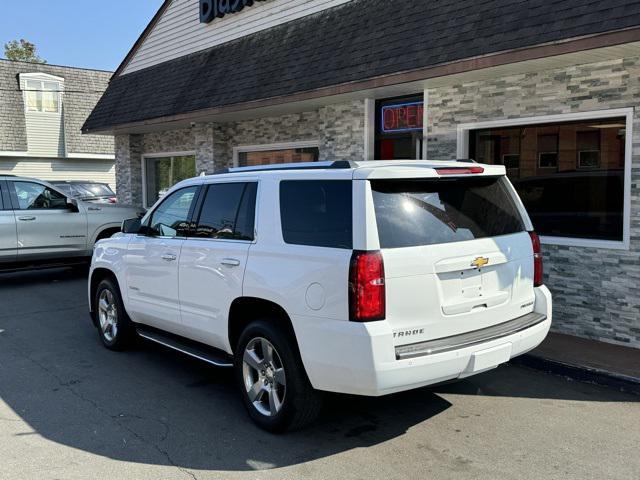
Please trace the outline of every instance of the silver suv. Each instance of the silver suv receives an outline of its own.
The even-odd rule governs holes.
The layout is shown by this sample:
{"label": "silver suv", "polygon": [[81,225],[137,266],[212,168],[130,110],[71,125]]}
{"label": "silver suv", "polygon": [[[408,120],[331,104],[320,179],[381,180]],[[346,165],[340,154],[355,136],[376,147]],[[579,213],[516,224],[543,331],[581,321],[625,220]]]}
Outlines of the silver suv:
{"label": "silver suv", "polygon": [[116,205],[90,203],[68,197],[51,184],[37,179],[0,175],[0,270],[5,270],[44,264],[73,263],[86,260],[91,256],[95,242],[100,239],[107,238],[120,230],[123,219],[138,215],[140,211],[136,208]]}

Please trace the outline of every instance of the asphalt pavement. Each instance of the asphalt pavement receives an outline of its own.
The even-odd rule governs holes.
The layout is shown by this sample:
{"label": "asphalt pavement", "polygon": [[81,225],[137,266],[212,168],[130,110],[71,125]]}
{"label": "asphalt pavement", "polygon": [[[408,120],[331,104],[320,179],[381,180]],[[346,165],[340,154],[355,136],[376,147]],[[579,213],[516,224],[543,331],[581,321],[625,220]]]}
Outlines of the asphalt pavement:
{"label": "asphalt pavement", "polygon": [[537,479],[623,479],[640,478],[640,397],[512,365],[453,384],[375,399],[336,395],[330,396],[318,423],[303,431],[277,436],[260,431],[250,422],[236,396],[229,372],[211,367],[146,342],[123,354],[104,350],[88,317],[85,275],[65,269],[0,275],[0,480],[9,479],[291,479]]}

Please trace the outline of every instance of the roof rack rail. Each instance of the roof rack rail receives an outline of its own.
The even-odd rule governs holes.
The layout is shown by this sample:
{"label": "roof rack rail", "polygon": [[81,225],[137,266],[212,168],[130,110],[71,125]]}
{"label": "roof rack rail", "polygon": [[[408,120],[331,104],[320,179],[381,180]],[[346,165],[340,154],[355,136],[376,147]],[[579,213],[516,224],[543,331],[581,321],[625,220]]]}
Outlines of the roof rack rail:
{"label": "roof rack rail", "polygon": [[305,170],[328,169],[352,169],[357,166],[354,162],[345,160],[340,160],[338,161],[314,162],[305,162],[267,165],[244,167],[226,168],[214,172],[213,175],[218,175],[232,173],[241,173],[267,171],[290,170]]}

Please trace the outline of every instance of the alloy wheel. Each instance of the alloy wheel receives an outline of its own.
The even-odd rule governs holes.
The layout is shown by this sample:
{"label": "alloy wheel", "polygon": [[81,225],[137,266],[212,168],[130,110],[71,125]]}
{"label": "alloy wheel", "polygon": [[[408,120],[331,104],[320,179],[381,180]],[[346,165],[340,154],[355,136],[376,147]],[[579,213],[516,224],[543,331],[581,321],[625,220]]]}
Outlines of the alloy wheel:
{"label": "alloy wheel", "polygon": [[117,336],[118,331],[117,318],[117,310],[114,295],[110,290],[106,289],[100,293],[98,303],[98,313],[101,332],[104,338],[109,342],[113,342]]}
{"label": "alloy wheel", "polygon": [[279,355],[273,344],[263,338],[258,337],[253,339],[247,344],[243,356],[243,376],[245,388],[249,399],[258,412],[267,417],[273,417],[281,411],[285,401],[286,393],[286,376],[283,364]]}

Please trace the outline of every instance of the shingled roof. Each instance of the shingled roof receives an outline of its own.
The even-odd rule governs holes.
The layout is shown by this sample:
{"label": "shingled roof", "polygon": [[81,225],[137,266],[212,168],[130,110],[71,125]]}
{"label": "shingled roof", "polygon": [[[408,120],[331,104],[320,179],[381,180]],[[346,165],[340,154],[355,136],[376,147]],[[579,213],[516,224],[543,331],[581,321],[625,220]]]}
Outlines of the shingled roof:
{"label": "shingled roof", "polygon": [[591,1],[587,0],[452,0],[427,1],[354,0],[345,4],[193,54],[124,75],[116,76],[84,126],[83,131],[108,130],[116,126],[291,95],[437,66],[468,59],[627,29],[628,38],[637,39],[640,23],[640,0]]}

